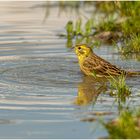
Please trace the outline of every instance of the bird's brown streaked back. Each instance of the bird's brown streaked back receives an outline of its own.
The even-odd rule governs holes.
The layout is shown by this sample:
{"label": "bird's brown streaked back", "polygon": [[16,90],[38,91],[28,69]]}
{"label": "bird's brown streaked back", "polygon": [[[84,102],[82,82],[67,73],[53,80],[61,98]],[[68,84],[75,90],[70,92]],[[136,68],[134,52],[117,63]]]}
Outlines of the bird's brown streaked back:
{"label": "bird's brown streaked back", "polygon": [[94,53],[90,47],[89,47],[85,44],[79,44],[81,45],[76,45],[75,50],[76,55],[77,55],[80,67],[82,72],[86,75],[90,75],[94,76],[92,75],[99,77],[114,76],[118,76],[122,74],[127,75],[140,75],[140,73],[138,72],[128,72],[119,68],[116,66],[105,60]]}

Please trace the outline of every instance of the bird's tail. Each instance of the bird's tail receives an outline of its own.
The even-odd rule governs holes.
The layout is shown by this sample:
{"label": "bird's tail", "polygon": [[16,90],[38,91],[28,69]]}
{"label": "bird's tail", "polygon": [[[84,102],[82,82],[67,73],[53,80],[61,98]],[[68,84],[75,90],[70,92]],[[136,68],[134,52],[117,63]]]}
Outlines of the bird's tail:
{"label": "bird's tail", "polygon": [[129,71],[126,73],[130,76],[140,76],[140,71]]}

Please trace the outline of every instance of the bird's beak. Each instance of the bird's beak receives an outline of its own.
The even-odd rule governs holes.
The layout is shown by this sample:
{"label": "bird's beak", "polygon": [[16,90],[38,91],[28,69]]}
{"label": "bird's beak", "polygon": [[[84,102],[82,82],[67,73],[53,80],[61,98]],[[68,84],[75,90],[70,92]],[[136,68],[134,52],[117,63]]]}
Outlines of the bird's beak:
{"label": "bird's beak", "polygon": [[75,51],[75,46],[72,46],[71,49],[73,51]]}
{"label": "bird's beak", "polygon": [[70,52],[75,51],[75,46],[73,46],[69,48],[69,50]]}
{"label": "bird's beak", "polygon": [[72,46],[71,49],[74,50],[75,48],[75,46]]}

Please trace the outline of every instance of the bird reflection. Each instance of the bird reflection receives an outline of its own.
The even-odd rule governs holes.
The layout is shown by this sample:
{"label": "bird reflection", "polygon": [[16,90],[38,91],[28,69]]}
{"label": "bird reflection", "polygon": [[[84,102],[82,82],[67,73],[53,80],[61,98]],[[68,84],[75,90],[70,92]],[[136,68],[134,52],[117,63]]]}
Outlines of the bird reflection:
{"label": "bird reflection", "polygon": [[100,93],[105,91],[107,90],[106,85],[106,79],[99,79],[92,77],[87,76],[85,77],[84,77],[82,82],[80,84],[79,82],[78,89],[78,94],[74,102],[77,105],[87,105],[91,103],[93,103],[93,105],[96,101]]}

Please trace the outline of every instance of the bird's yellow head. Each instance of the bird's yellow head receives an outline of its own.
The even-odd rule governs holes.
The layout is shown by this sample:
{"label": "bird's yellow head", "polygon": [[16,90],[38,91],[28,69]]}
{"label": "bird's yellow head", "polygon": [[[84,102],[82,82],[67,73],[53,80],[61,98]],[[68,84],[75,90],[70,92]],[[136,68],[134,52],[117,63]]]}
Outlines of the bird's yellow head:
{"label": "bird's yellow head", "polygon": [[76,45],[75,48],[75,52],[78,57],[79,60],[82,60],[89,56],[92,52],[92,49],[85,44],[79,44],[81,45]]}

